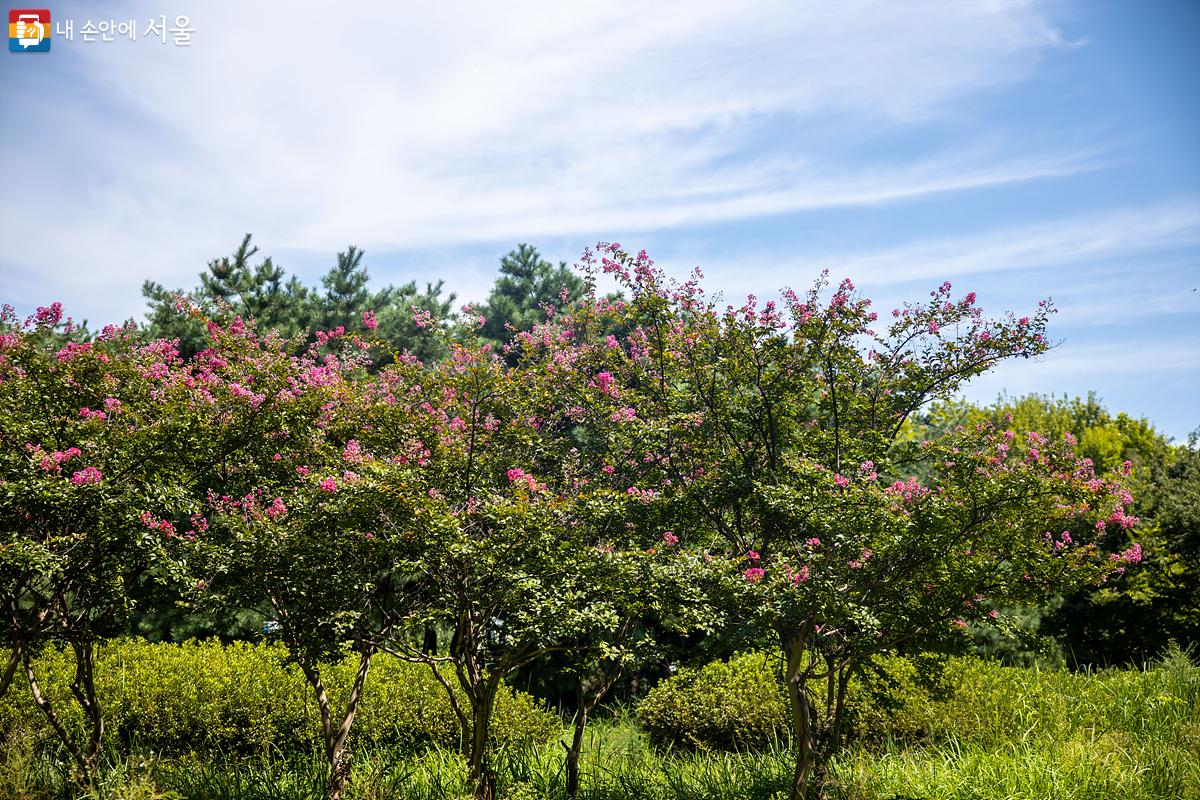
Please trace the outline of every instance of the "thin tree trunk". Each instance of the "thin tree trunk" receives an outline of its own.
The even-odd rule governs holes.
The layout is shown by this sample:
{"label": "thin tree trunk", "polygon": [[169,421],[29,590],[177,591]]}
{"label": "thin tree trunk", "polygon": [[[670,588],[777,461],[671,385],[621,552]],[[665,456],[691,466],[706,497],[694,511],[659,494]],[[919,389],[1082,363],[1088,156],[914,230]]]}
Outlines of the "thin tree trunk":
{"label": "thin tree trunk", "polygon": [[62,723],[48,698],[43,693],[34,671],[28,651],[22,651],[21,658],[34,701],[46,718],[75,763],[74,779],[79,788],[85,792],[89,791],[94,778],[91,764],[78,744],[70,735]]}
{"label": "thin tree trunk", "polygon": [[796,759],[790,796],[791,800],[803,800],[807,790],[813,762],[813,729],[811,711],[807,693],[807,676],[803,673],[804,639],[790,632],[784,632],[782,636],[784,652],[786,660],[785,679],[792,717],[793,743]]}
{"label": "thin tree trunk", "polygon": [[472,726],[468,764],[468,779],[471,789],[473,800],[495,800],[496,778],[488,759],[489,726],[498,687],[498,678],[489,678],[471,695],[472,705]]}
{"label": "thin tree trunk", "polygon": [[88,763],[89,774],[94,775],[98,763],[105,727],[101,708],[95,691],[94,674],[94,661],[95,651],[93,642],[72,644],[76,661],[76,674],[70,688],[77,701],[84,711],[88,726],[88,742],[85,757]]}
{"label": "thin tree trunk", "polygon": [[362,692],[374,653],[374,648],[369,647],[360,651],[359,666],[347,702],[347,706],[339,722],[335,725],[332,708],[319,671],[313,665],[300,661],[301,668],[314,691],[320,712],[325,751],[330,771],[326,795],[329,800],[343,800],[350,769],[345,746],[361,700]]}
{"label": "thin tree trunk", "polygon": [[14,677],[17,669],[21,662],[21,657],[22,647],[19,643],[12,646],[8,663],[2,676],[0,676],[0,700],[6,695]]}
{"label": "thin tree trunk", "polygon": [[[624,672],[624,665],[618,665],[603,681],[589,692],[585,691],[585,680],[580,676],[578,687],[578,710],[574,720],[572,742],[570,746],[563,745],[566,750],[567,797],[574,798],[578,795],[581,774],[579,764],[583,739],[590,713],[608,693]],[[623,629],[622,634],[628,631],[627,627]]]}
{"label": "thin tree trunk", "polygon": [[832,750],[835,751],[841,748],[844,735],[844,716],[845,698],[851,674],[851,666],[845,665],[839,673],[837,693],[833,718],[833,727]]}
{"label": "thin tree trunk", "polygon": [[422,649],[422,653],[433,656],[438,655],[438,639],[436,626],[425,626],[423,636]]}
{"label": "thin tree trunk", "polygon": [[573,798],[577,797],[580,786],[580,768],[579,763],[582,745],[589,712],[589,704],[581,703],[574,720],[574,727],[571,745],[566,747],[566,789],[568,797]]}

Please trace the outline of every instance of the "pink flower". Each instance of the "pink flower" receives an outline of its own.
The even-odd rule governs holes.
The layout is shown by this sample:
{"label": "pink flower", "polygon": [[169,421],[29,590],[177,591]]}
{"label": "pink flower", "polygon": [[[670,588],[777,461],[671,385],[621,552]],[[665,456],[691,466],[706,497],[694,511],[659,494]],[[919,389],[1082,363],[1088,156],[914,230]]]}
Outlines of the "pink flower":
{"label": "pink flower", "polygon": [[412,315],[414,323],[418,329],[424,329],[432,326],[434,322],[432,314],[428,311],[423,310],[416,306],[412,306]]}
{"label": "pink flower", "polygon": [[35,320],[38,324],[42,324],[54,326],[60,322],[62,317],[62,306],[61,302],[55,301],[48,307],[37,307],[35,316]]}
{"label": "pink flower", "polygon": [[511,484],[525,479],[526,474],[522,468],[512,468],[507,471],[507,477]]}
{"label": "pink flower", "polygon": [[287,513],[288,510],[281,497],[275,497],[271,505],[266,508],[266,513],[271,519],[275,519]]}
{"label": "pink flower", "polygon": [[844,488],[850,484],[850,480],[842,475],[835,473],[834,478],[835,483],[840,487]]}
{"label": "pink flower", "polygon": [[363,462],[364,458],[359,442],[354,439],[350,439],[347,443],[344,448],[342,453],[343,459],[349,463],[356,464]]}
{"label": "pink flower", "polygon": [[64,451],[56,451],[51,454],[51,456],[56,464],[60,464],[68,460],[73,457],[80,456],[82,452],[76,447],[72,447]]}
{"label": "pink flower", "polygon": [[968,624],[965,620],[961,619],[956,619],[951,622],[957,628],[965,630],[968,626]]}
{"label": "pink flower", "polygon": [[818,548],[821,544],[821,539],[814,537],[806,540],[806,545],[811,548]]}
{"label": "pink flower", "polygon": [[101,471],[92,465],[82,470],[75,472],[71,479],[71,483],[76,485],[97,484],[101,482],[103,476]]}
{"label": "pink flower", "polygon": [[757,551],[749,550],[746,555],[746,559],[753,562],[756,562],[760,560],[760,555]]}
{"label": "pink flower", "polygon": [[362,322],[365,328],[369,330],[375,330],[378,326],[378,322],[374,313],[370,310],[362,312]]}
{"label": "pink flower", "polygon": [[671,531],[667,531],[662,534],[663,541],[669,546],[673,546],[679,543],[679,537]]}
{"label": "pink flower", "polygon": [[756,567],[750,567],[743,572],[744,579],[751,583],[757,583],[762,580],[765,572],[762,568]]}
{"label": "pink flower", "polygon": [[121,401],[114,397],[107,397],[104,402],[106,410],[114,413],[120,410],[121,405]]}
{"label": "pink flower", "polygon": [[806,564],[801,567],[800,570],[792,575],[792,580],[796,585],[808,581],[810,576],[810,567]]}
{"label": "pink flower", "polygon": [[614,422],[631,422],[636,419],[636,410],[630,407],[626,407],[616,411],[611,415],[610,420]]}
{"label": "pink flower", "polygon": [[1115,562],[1135,564],[1141,562],[1143,556],[1143,552],[1140,543],[1136,543],[1118,555],[1115,553],[1110,555],[1110,560]]}
{"label": "pink flower", "polygon": [[338,485],[335,479],[331,477],[328,477],[321,481],[319,485],[321,490],[327,493],[332,493],[338,491]]}
{"label": "pink flower", "polygon": [[597,374],[595,380],[597,386],[602,393],[611,396],[615,396],[614,379],[611,373],[605,371]]}
{"label": "pink flower", "polygon": [[613,335],[607,335],[606,338],[606,347],[610,349],[618,348],[619,344],[617,338]]}

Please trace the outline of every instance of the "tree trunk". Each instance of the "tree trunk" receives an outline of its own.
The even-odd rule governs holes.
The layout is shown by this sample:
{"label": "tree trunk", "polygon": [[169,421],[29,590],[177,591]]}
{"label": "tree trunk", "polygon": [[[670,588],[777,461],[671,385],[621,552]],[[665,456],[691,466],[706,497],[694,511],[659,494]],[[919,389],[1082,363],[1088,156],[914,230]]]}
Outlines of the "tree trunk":
{"label": "tree trunk", "polygon": [[325,751],[330,771],[326,794],[328,800],[342,800],[350,772],[350,766],[345,747],[361,698],[363,688],[375,650],[369,646],[360,651],[359,666],[347,702],[345,711],[335,728],[333,710],[319,672],[314,666],[304,661],[300,661],[300,667],[313,689],[320,712]]}
{"label": "tree trunk", "polygon": [[851,665],[845,665],[839,673],[837,692],[833,715],[832,747],[830,753],[841,748],[844,735],[844,718],[845,698],[851,674]]}
{"label": "tree trunk", "polygon": [[575,717],[572,741],[570,746],[566,747],[566,788],[568,797],[573,798],[577,797],[580,786],[580,771],[579,762],[584,734],[588,719],[589,707],[588,703],[581,703]]}
{"label": "tree trunk", "polygon": [[95,695],[93,676],[93,665],[94,650],[91,644],[73,645],[76,658],[76,676],[71,685],[71,691],[83,709],[89,728],[89,738],[87,748],[82,747],[75,741],[62,723],[48,697],[44,695],[35,674],[29,652],[22,649],[20,656],[35,703],[42,712],[74,761],[73,778],[79,789],[85,793],[89,793],[94,782],[104,730],[102,713]]}
{"label": "tree trunk", "polygon": [[423,636],[421,652],[428,655],[435,656],[438,654],[438,640],[437,631],[434,626],[425,626]]}
{"label": "tree trunk", "polygon": [[0,700],[6,695],[14,677],[18,666],[20,665],[22,648],[19,643],[12,646],[8,663],[2,676],[0,676]]}
{"label": "tree trunk", "polygon": [[89,774],[93,777],[97,769],[105,726],[101,708],[95,691],[94,676],[94,644],[89,642],[82,644],[73,644],[76,660],[76,675],[71,685],[71,690],[77,701],[83,709],[88,723],[88,742],[85,757]]}
{"label": "tree trunk", "polygon": [[489,726],[498,687],[498,679],[488,678],[475,693],[471,693],[472,717],[472,725],[468,763],[468,777],[473,800],[494,800],[496,796],[496,777],[489,762],[487,748],[489,740]]}
{"label": "tree trunk", "polygon": [[803,670],[805,644],[803,639],[791,632],[785,632],[781,635],[786,662],[785,679],[792,718],[793,742],[796,760],[789,800],[801,800],[805,797],[812,769],[814,749],[813,744],[813,723],[810,705],[807,695],[807,677]]}

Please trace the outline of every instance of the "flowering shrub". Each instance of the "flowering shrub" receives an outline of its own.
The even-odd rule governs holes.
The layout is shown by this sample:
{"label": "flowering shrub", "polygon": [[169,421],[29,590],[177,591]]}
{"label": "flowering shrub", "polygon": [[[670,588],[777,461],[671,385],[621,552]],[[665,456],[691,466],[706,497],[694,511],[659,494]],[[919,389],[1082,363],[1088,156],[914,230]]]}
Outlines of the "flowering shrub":
{"label": "flowering shrub", "polygon": [[[1053,308],[1045,302],[1030,316],[987,318],[971,293],[956,298],[948,282],[931,292],[930,301],[898,307],[883,321],[848,280],[832,288],[822,279],[805,295],[785,290],[782,301],[721,307],[704,295],[699,272],[683,284],[670,281],[646,255],[603,243],[585,256],[585,267],[616,280],[625,300],[591,297],[526,338],[523,347],[550,349],[552,362],[589,376],[605,375],[597,407],[580,411],[623,424],[603,428],[613,450],[646,466],[636,496],[670,496],[674,530],[690,527],[741,574],[741,586],[725,597],[732,613],[757,620],[783,647],[798,757],[792,797],[804,795],[814,761],[838,747],[846,686],[874,655],[895,650],[955,647],[970,619],[983,619],[996,605],[1040,597],[1062,588],[1102,581],[1128,559],[1124,553],[1111,561],[1097,544],[1097,530],[1132,523],[1126,513],[1131,497],[1115,480],[1099,476],[1065,444],[1037,436],[1018,442],[1008,431],[984,425],[958,429],[934,440],[912,443],[903,434],[908,418],[928,401],[953,395],[964,382],[1008,358],[1028,358],[1046,351],[1045,327]],[[821,707],[809,706],[810,682],[820,681]],[[1050,542],[1046,530],[1071,532]],[[628,332],[614,343],[608,330]]]}
{"label": "flowering shrub", "polygon": [[[19,664],[39,710],[61,737],[82,788],[90,786],[103,740],[104,720],[95,694],[94,645],[130,607],[127,582],[159,560],[162,540],[145,532],[138,519],[143,511],[174,512],[186,506],[187,464],[175,455],[193,447],[185,408],[194,386],[173,342],[143,343],[132,326],[104,328],[95,341],[79,341],[80,334],[57,302],[20,321],[7,305],[0,312],[0,481],[0,598],[7,612],[2,641],[10,648],[9,677]],[[60,720],[67,711],[63,698],[50,699],[42,690],[31,653],[48,641],[69,641],[79,677],[77,692],[65,703],[77,702],[88,724],[82,736],[70,735]]]}
{"label": "flowering shrub", "polygon": [[[970,621],[990,619],[998,607],[1105,580],[1142,560],[1129,493],[1118,474],[1098,475],[1067,439],[1015,434],[997,423],[962,426],[922,441],[906,435],[911,415],[1002,361],[1045,353],[1049,303],[1027,316],[985,317],[972,292],[957,297],[948,283],[881,319],[850,281],[723,308],[704,294],[700,275],[673,283],[646,257],[603,243],[584,257],[584,269],[614,278],[624,295],[546,303],[543,323],[516,333],[500,352],[468,330],[436,365],[399,352],[378,372],[373,342],[339,326],[287,341],[237,317],[217,322],[179,304],[204,334],[186,364],[173,341],[140,342],[130,328],[107,328],[95,343],[79,341],[55,304],[21,322],[6,310],[0,340],[0,406],[5,410],[0,519],[14,546],[0,550],[1,589],[14,612],[13,653],[57,635],[71,640],[87,683],[96,639],[128,603],[124,578],[150,565],[188,587],[194,605],[230,612],[269,605],[283,646],[313,691],[330,769],[329,798],[340,798],[348,769],[345,748],[376,653],[425,662],[448,693],[476,798],[491,799],[490,724],[505,675],[551,653],[571,654],[583,704],[568,760],[568,792],[577,788],[578,752],[587,710],[639,654],[657,652],[647,617],[668,630],[712,630],[726,619],[743,620],[780,647],[797,759],[792,798],[803,796],[815,764],[842,741],[848,686],[882,654],[961,647]],[[84,747],[56,725],[87,783],[104,730],[93,689],[80,702],[92,725]],[[327,678],[349,651],[358,660],[353,678],[340,699]],[[434,335],[445,329],[428,306],[411,307],[411,324]],[[441,626],[454,630],[446,650],[409,635]],[[352,321],[368,334],[384,322],[368,312]],[[31,689],[39,697],[34,667],[25,661]],[[38,700],[53,727],[54,702]]]}

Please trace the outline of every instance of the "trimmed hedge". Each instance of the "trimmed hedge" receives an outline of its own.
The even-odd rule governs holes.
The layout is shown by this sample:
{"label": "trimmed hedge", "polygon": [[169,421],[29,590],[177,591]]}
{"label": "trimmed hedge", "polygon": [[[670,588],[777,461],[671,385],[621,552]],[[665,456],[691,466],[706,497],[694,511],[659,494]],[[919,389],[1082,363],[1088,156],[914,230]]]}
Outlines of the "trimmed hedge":
{"label": "trimmed hedge", "polygon": [[[297,667],[286,662],[286,651],[280,644],[221,643],[216,640],[175,644],[125,640],[105,643],[97,649],[96,688],[105,717],[108,739],[166,752],[215,751],[230,753],[261,753],[269,749],[310,750],[320,741],[319,715],[310,688]],[[382,654],[374,658],[353,732],[355,740],[417,749],[433,745],[456,747],[459,739],[459,728],[443,687],[425,665],[413,664]],[[491,727],[497,744],[544,742],[561,732],[560,720],[529,696],[508,688],[499,693]],[[6,697],[0,700],[0,742],[53,740],[53,731],[33,702],[26,684],[17,675]],[[35,660],[35,672],[59,715],[79,731],[83,719],[68,690],[74,667],[69,652],[50,648]],[[332,702],[341,706],[357,665],[349,659],[322,671]]]}

